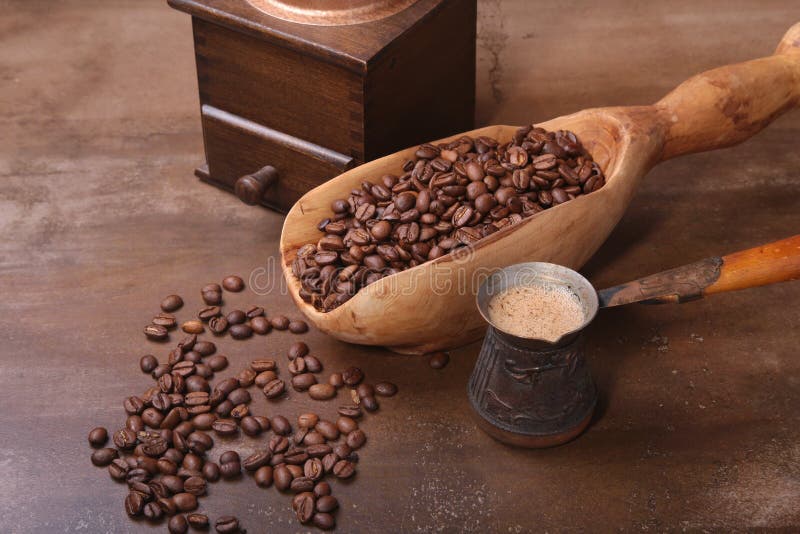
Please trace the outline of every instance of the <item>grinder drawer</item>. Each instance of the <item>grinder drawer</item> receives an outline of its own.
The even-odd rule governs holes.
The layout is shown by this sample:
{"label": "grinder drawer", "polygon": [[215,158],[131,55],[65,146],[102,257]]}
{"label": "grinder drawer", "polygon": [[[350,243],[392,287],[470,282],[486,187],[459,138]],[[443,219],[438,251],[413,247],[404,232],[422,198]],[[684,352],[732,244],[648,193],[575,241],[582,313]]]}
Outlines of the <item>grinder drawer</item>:
{"label": "grinder drawer", "polygon": [[[236,192],[239,198],[250,197],[252,203],[258,203],[285,212],[306,192],[355,165],[355,159],[332,150],[267,127],[209,105],[202,105],[202,123],[208,168],[197,173],[204,180]],[[274,167],[276,173],[270,169],[264,170],[266,166]]]}

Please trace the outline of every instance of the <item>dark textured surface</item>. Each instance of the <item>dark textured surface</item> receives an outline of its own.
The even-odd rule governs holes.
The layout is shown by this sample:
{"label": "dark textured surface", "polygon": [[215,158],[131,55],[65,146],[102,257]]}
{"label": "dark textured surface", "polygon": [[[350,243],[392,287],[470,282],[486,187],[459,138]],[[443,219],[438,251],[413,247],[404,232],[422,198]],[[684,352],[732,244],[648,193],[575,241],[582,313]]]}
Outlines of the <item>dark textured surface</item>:
{"label": "dark textured surface", "polygon": [[[6,1],[0,19],[0,330],[3,341],[0,351],[0,521],[5,532],[132,532],[146,529],[123,515],[124,490],[90,463],[86,434],[96,423],[115,428],[123,423],[122,398],[150,385],[136,363],[149,350],[164,358],[167,348],[145,341],[140,332],[166,294],[179,292],[188,304],[178,315],[183,319],[200,306],[198,288],[229,274],[274,268],[282,217],[241,203],[231,195],[199,183],[191,174],[202,155],[189,19],[156,0]],[[523,532],[533,530],[729,530],[769,526],[793,531],[800,527],[800,436],[799,283],[789,283],[676,306],[633,306],[603,311],[588,333],[587,353],[601,394],[597,420],[579,440],[560,448],[532,452],[500,446],[476,429],[464,390],[479,344],[453,352],[449,367],[435,372],[423,360],[337,343],[314,331],[304,337],[329,372],[357,362],[372,380],[391,378],[401,390],[363,425],[370,437],[353,483],[333,485],[343,507],[337,516],[342,531]],[[481,2],[479,122],[525,122],[594,105],[650,102],[697,70],[769,53],[800,12],[786,3],[680,3],[627,8],[622,1],[600,10],[576,1],[562,13],[546,11],[550,24],[540,26],[524,2]],[[652,172],[611,238],[583,272],[600,288],[705,257],[730,252],[797,233],[800,226],[800,152],[800,113],[783,118],[741,147],[669,161]],[[214,484],[201,506],[213,516],[237,513],[251,532],[299,531],[287,497],[245,481]],[[253,357],[281,354],[295,336],[275,333],[245,342],[221,342],[236,371]],[[249,289],[228,299],[230,304],[261,304],[271,313],[298,314],[280,288],[259,296]],[[262,398],[255,403],[257,413],[295,415],[310,403],[297,394],[269,410]],[[544,53],[533,56],[520,46],[544,46]],[[563,76],[544,75],[556,63]],[[560,40],[555,28],[574,37]]]}

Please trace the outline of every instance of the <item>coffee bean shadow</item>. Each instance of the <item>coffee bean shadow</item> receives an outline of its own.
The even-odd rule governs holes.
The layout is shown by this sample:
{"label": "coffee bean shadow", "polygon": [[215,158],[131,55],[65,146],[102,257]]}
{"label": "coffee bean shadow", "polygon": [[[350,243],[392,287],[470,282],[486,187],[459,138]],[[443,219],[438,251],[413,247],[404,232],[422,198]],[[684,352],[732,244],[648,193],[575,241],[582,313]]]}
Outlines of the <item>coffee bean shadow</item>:
{"label": "coffee bean shadow", "polygon": [[637,304],[601,310],[597,317],[587,330],[585,347],[587,359],[598,393],[598,399],[593,417],[588,428],[595,425],[606,413],[613,399],[616,384],[626,359],[635,356],[637,347],[641,344],[642,337],[647,333],[652,325],[645,323],[636,309]]}

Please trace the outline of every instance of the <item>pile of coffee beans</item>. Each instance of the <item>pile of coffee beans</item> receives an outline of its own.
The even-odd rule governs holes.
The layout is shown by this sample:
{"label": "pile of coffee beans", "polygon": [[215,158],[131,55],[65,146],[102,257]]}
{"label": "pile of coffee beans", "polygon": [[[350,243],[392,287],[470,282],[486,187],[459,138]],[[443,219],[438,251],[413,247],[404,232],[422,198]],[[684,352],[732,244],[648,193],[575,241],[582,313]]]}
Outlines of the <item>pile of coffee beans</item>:
{"label": "pile of coffee beans", "polygon": [[[215,342],[200,339],[195,331],[180,340],[161,363],[155,355],[147,354],[138,360],[141,371],[150,375],[155,383],[141,394],[126,397],[122,404],[127,416],[124,426],[110,434],[103,426],[92,429],[88,435],[89,444],[95,449],[90,458],[94,465],[107,468],[111,478],[128,486],[123,508],[129,516],[157,523],[166,521],[169,533],[185,533],[190,528],[201,530],[213,525],[218,533],[244,532],[236,516],[222,515],[212,522],[207,514],[198,512],[199,500],[209,491],[209,485],[221,479],[238,479],[246,472],[259,487],[272,487],[294,495],[291,506],[299,522],[327,530],[335,528],[339,504],[326,477],[347,480],[356,474],[360,450],[368,440],[361,425],[366,413],[379,410],[378,397],[392,397],[398,390],[391,382],[367,383],[363,371],[355,366],[333,373],[322,381],[323,364],[303,341],[293,342],[285,354],[292,389],[314,401],[333,400],[341,389],[348,389],[349,402],[339,407],[336,421],[326,420],[313,411],[300,414],[294,423],[282,414],[268,417],[251,413],[251,388],[257,388],[270,401],[287,396],[286,382],[280,376],[280,363],[272,358],[256,358],[234,375],[210,383],[229,363],[226,356],[218,353]],[[307,330],[305,323],[278,316],[267,318],[263,308],[254,306],[245,311],[235,310],[223,315],[220,309],[222,291],[241,291],[243,284],[240,277],[227,277],[221,287],[211,283],[200,292],[206,305],[198,314],[198,321],[207,325],[217,317],[227,320],[227,329],[247,325],[259,334],[273,329],[301,333]],[[224,450],[214,463],[208,453],[240,433],[261,440],[262,446],[242,459],[237,450]],[[171,325],[153,323],[149,326],[174,327],[178,320],[171,314],[184,306],[181,297],[172,294],[163,300],[158,317],[168,314],[174,319]],[[252,323],[263,320],[268,327],[256,330]]]}
{"label": "pile of coffee beans", "polygon": [[528,126],[518,129],[510,143],[501,143],[490,137],[464,137],[452,142],[438,145],[424,144],[417,149],[414,159],[406,161],[399,175],[384,175],[376,182],[365,181],[346,198],[335,200],[331,206],[333,214],[319,223],[318,228],[325,235],[316,243],[301,247],[292,266],[293,273],[301,282],[300,296],[321,311],[330,311],[345,302],[363,287],[384,277],[440,257],[460,247],[471,245],[484,237],[516,224],[541,211],[600,189],[605,183],[604,173],[583,147],[574,133],[567,131],[550,132],[538,127]]}

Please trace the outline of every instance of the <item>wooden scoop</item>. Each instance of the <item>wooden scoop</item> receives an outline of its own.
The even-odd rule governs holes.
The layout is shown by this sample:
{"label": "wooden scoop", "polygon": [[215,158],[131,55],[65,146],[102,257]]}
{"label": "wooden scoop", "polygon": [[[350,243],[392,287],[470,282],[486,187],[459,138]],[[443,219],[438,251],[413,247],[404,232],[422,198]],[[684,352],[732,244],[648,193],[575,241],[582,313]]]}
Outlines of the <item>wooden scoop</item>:
{"label": "wooden scoop", "polygon": [[[374,181],[384,174],[396,174],[405,160],[413,156],[414,147],[362,165],[343,174],[310,191],[295,204],[285,219],[280,246],[284,273],[290,293],[301,310],[317,328],[341,340],[361,344],[386,346],[400,353],[422,353],[459,346],[482,337],[485,325],[473,302],[479,283],[494,269],[526,261],[544,261],[579,269],[606,239],[623,214],[643,176],[657,163],[680,155],[730,146],[741,142],[754,135],[782,113],[800,104],[800,22],[788,31],[772,56],[711,70],[686,81],[654,105],[591,109],[537,124],[549,130],[572,129],[604,171],[608,182],[602,189],[544,211],[480,240],[472,249],[459,251],[382,279],[366,287],[341,306],[329,312],[320,312],[299,297],[300,284],[291,271],[291,265],[301,245],[317,242],[321,236],[316,223],[331,214],[331,201],[345,197],[364,180]],[[502,142],[510,140],[517,126],[490,126],[438,141],[446,142],[464,135],[493,137]]]}

